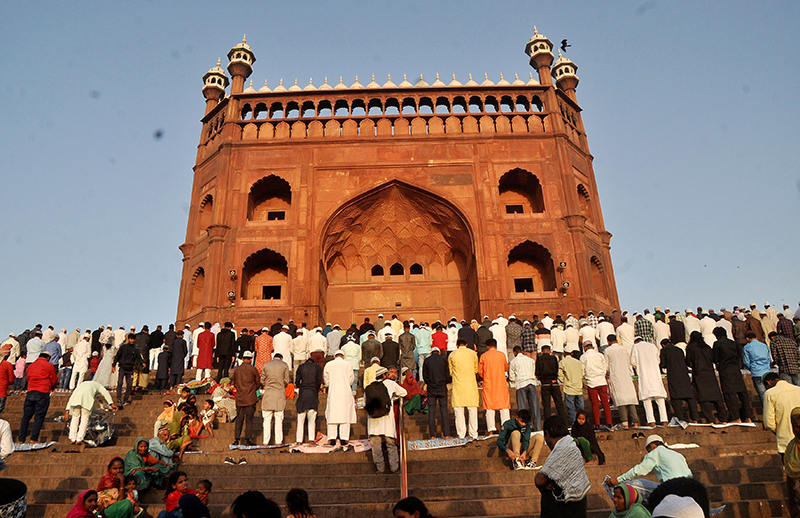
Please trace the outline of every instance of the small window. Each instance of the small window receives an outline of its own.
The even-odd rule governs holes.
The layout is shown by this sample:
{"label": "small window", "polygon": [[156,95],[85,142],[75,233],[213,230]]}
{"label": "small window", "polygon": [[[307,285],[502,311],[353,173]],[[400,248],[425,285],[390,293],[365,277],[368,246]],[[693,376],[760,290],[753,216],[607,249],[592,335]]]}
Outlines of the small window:
{"label": "small window", "polygon": [[410,266],[410,274],[413,275],[422,275],[423,273],[423,268],[420,264],[416,263]]}
{"label": "small window", "polygon": [[267,214],[267,219],[268,221],[279,220],[285,220],[285,211],[269,211]]}
{"label": "small window", "polygon": [[277,300],[281,299],[281,286],[262,286],[262,300]]}
{"label": "small window", "polygon": [[371,270],[371,274],[373,277],[376,276],[383,276],[384,274],[384,270],[382,266],[380,265],[374,265]]}
{"label": "small window", "polygon": [[506,213],[509,214],[521,214],[524,212],[523,207],[523,205],[506,205]]}
{"label": "small window", "polygon": [[390,275],[395,276],[404,275],[404,267],[399,263],[394,263],[390,268]]}
{"label": "small window", "polygon": [[514,279],[515,291],[517,293],[524,293],[533,292],[533,282],[532,278],[524,278],[520,279]]}

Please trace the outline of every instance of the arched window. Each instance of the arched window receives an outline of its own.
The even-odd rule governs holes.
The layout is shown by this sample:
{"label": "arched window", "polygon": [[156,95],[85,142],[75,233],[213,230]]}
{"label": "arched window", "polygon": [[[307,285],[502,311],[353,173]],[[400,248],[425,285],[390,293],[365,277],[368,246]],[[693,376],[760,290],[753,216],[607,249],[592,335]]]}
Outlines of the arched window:
{"label": "arched window", "polygon": [[550,253],[546,248],[539,244],[528,240],[516,246],[509,252],[507,264],[512,291],[518,293],[552,291],[556,291],[556,280],[552,257]]}
{"label": "arched window", "polygon": [[193,276],[192,283],[190,306],[190,310],[196,310],[202,308],[204,286],[205,276],[203,267],[198,267]]}
{"label": "arched window", "polygon": [[394,263],[390,268],[390,275],[393,276],[400,276],[404,275],[404,268],[402,264],[398,263]]}
{"label": "arched window", "polygon": [[287,181],[275,175],[271,175],[257,181],[251,188],[248,200],[248,209],[247,216],[249,221],[276,221],[285,220],[291,205],[291,187]]}
{"label": "arched window", "polygon": [[592,255],[591,260],[592,283],[595,293],[600,296],[607,299],[608,297],[603,265],[597,257]]}
{"label": "arched window", "polygon": [[270,249],[263,249],[247,257],[242,269],[242,299],[249,300],[286,300],[288,291],[288,267],[286,259],[280,254]]}
{"label": "arched window", "polygon": [[529,213],[541,213],[545,211],[542,189],[541,185],[537,177],[531,173],[522,169],[517,168],[507,172],[500,178],[499,183],[500,202],[504,209],[506,214]]}
{"label": "arched window", "polygon": [[198,229],[198,233],[202,234],[212,223],[213,205],[213,196],[209,194],[203,198],[200,204],[199,222]]}
{"label": "arched window", "polygon": [[371,270],[371,276],[375,277],[378,276],[383,276],[384,274],[384,270],[382,266],[380,265],[374,265]]}
{"label": "arched window", "polygon": [[415,263],[411,265],[410,270],[409,270],[411,275],[422,275],[423,273],[423,268],[420,264],[416,263]]}
{"label": "arched window", "polygon": [[581,214],[586,217],[588,223],[593,220],[592,215],[591,201],[589,194],[587,190],[582,184],[578,184],[577,188],[578,198]]}

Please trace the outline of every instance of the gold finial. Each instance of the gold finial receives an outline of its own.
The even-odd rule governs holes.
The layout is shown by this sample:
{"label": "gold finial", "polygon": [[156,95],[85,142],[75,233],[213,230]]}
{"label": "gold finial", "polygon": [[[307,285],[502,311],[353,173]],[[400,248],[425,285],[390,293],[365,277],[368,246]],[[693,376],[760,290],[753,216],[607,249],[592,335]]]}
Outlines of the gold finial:
{"label": "gold finial", "polygon": [[537,29],[535,25],[534,26],[534,34],[538,36],[538,34],[539,34]]}
{"label": "gold finial", "polygon": [[355,78],[355,82],[358,83],[358,77],[356,74]]}
{"label": "gold finial", "polygon": [[558,52],[558,56],[560,60],[563,57],[560,49],[556,52]]}
{"label": "gold finial", "polygon": [[440,74],[436,73],[436,80],[439,81],[439,75]]}
{"label": "gold finial", "polygon": [[268,80],[265,79],[264,86],[265,87],[267,87]]}
{"label": "gold finial", "polygon": [[502,72],[500,75],[500,79],[501,81],[504,80]]}
{"label": "gold finial", "polygon": [[327,77],[325,77],[324,82],[325,86],[326,85],[328,84],[328,80]]}
{"label": "gold finial", "polygon": [[423,81],[423,74],[420,74],[420,81]]}
{"label": "gold finial", "polygon": [[281,77],[279,85],[282,86],[283,86],[283,80]]}
{"label": "gold finial", "polygon": [[343,78],[344,77],[340,76],[340,83],[338,84],[343,84]]}
{"label": "gold finial", "polygon": [[242,43],[246,43],[246,32],[243,36],[243,38]]}
{"label": "gold finial", "polygon": [[515,73],[515,80],[519,80],[518,75],[519,74]]}
{"label": "gold finial", "polygon": [[408,80],[406,78],[406,74],[405,73],[403,74],[404,80],[404,81]]}
{"label": "gold finial", "polygon": [[456,76],[454,73],[453,75],[453,79],[455,82],[456,78]]}
{"label": "gold finial", "polygon": [[533,80],[532,72],[530,72],[529,75],[531,80]]}
{"label": "gold finial", "polygon": [[469,75],[469,80],[472,81],[473,79],[471,72]]}
{"label": "gold finial", "polygon": [[221,64],[221,58],[218,57],[217,66],[219,68]]}
{"label": "gold finial", "polygon": [[309,85],[312,85],[313,83],[313,78],[310,78],[309,81]]}
{"label": "gold finial", "polygon": [[376,81],[375,80],[375,76],[376,75],[372,74],[372,82]]}
{"label": "gold finial", "polygon": [[488,73],[485,73],[485,80],[488,80]]}
{"label": "gold finial", "polygon": [[387,74],[388,77],[388,81],[391,81],[391,74]]}
{"label": "gold finial", "polygon": [[250,86],[252,89],[253,81],[253,80],[251,79],[249,84],[249,88]]}
{"label": "gold finial", "polygon": [[294,85],[297,86],[298,81],[296,78],[294,81]]}

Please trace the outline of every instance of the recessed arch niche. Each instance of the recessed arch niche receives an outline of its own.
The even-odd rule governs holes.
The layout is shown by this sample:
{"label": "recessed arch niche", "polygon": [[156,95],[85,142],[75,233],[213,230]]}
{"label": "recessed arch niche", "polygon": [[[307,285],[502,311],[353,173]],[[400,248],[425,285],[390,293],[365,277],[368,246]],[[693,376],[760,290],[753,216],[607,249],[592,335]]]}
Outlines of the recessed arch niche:
{"label": "recessed arch niche", "polygon": [[[323,227],[321,251],[322,296],[328,320],[356,321],[359,316],[373,311],[425,315],[434,320],[448,314],[458,314],[470,319],[476,315],[478,304],[478,293],[473,234],[465,217],[452,203],[436,195],[400,181],[392,181],[355,197],[336,210]],[[377,265],[382,265],[380,275],[375,276]]]}
{"label": "recessed arch niche", "polygon": [[291,203],[292,194],[290,184],[284,179],[275,175],[270,175],[255,182],[251,188],[248,197],[248,207],[247,216],[249,221],[262,221],[283,220],[287,218]]}
{"label": "recessed arch niche", "polygon": [[523,213],[527,214],[544,212],[545,208],[541,183],[537,177],[530,172],[519,168],[515,168],[505,173],[498,182],[500,203],[504,212],[508,214]]}
{"label": "recessed arch niche", "polygon": [[245,300],[261,300],[286,301],[288,293],[288,264],[286,259],[280,254],[267,247],[252,254],[245,260],[242,270],[241,298]]}
{"label": "recessed arch niche", "polygon": [[556,290],[556,277],[552,257],[547,248],[535,242],[527,240],[513,248],[509,253],[507,262],[511,291],[518,293],[534,293]]}

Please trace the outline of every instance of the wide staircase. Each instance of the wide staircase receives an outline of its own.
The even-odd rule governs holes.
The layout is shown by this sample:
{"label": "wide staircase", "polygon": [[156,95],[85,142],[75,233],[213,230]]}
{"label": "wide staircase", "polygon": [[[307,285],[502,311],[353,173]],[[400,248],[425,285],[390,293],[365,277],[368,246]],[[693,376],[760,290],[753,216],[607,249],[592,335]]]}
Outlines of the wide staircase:
{"label": "wide staircase", "polygon": [[[191,488],[203,477],[214,483],[209,506],[213,517],[227,517],[230,503],[244,490],[257,489],[284,507],[285,493],[296,486],[307,490],[318,518],[391,516],[391,506],[400,499],[401,477],[396,474],[376,474],[369,453],[292,454],[287,448],[229,452],[233,436],[233,423],[222,423],[212,438],[195,441],[199,453],[186,454],[182,468],[189,476]],[[511,471],[508,459],[501,457],[493,439],[454,448],[408,452],[408,494],[422,498],[433,515],[440,517],[482,517],[539,516],[539,493],[534,484],[535,471]],[[776,452],[774,435],[759,425],[755,428],[660,427],[653,431],[641,430],[644,434],[659,433],[667,443],[697,443],[699,448],[679,450],[685,455],[696,478],[707,486],[713,505],[726,505],[720,518],[788,516],[780,457]],[[114,439],[102,447],[86,449],[84,453],[63,453],[69,446],[65,425],[53,419],[62,414],[69,395],[54,394],[40,441],[58,441],[49,449],[32,452],[17,452],[8,459],[9,467],[0,476],[20,479],[28,485],[28,517],[61,518],[67,514],[81,489],[95,488],[111,457],[124,456],[138,436],[152,437],[154,422],[166,397],[156,391],[134,396],[133,403],[116,414]],[[598,433],[608,464],[585,466],[592,486],[588,501],[591,517],[608,517],[612,504],[601,484],[605,475],[619,475],[640,461],[645,452],[643,438],[631,439],[632,431]],[[405,437],[410,440],[427,438],[427,415],[404,416]],[[16,436],[25,396],[10,396],[2,418],[8,420]],[[140,496],[148,514],[155,517],[163,507],[165,492],[150,488]],[[284,424],[285,441],[294,441],[296,416],[293,401],[288,402]],[[351,439],[366,438],[366,414],[359,410],[359,422],[353,428]],[[317,430],[325,431],[324,413],[325,399],[322,395]],[[225,465],[223,459],[246,457],[247,465]],[[258,443],[261,436],[261,419],[256,415],[255,432]],[[545,446],[539,462],[543,464],[549,451]],[[485,422],[480,411],[480,431],[484,434]],[[760,407],[753,392],[752,401],[760,416]]]}

